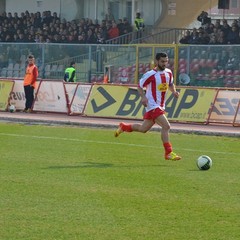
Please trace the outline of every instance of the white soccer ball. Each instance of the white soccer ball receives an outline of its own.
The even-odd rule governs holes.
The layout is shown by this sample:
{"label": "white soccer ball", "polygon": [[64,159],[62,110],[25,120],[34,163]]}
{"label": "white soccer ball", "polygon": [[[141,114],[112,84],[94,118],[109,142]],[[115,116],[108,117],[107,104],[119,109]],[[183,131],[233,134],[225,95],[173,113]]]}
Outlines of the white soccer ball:
{"label": "white soccer ball", "polygon": [[15,113],[16,109],[14,105],[10,105],[9,108],[9,112],[13,113],[14,111]]}
{"label": "white soccer ball", "polygon": [[211,168],[212,164],[212,160],[209,156],[203,155],[199,157],[196,162],[197,166],[200,170],[207,170]]}

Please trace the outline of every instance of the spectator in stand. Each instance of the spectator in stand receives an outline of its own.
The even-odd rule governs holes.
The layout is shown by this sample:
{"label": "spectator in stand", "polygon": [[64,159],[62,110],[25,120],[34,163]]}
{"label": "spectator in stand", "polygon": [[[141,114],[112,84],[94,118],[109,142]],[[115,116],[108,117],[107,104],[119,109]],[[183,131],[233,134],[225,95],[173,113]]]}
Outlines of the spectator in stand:
{"label": "spectator in stand", "polygon": [[91,44],[96,44],[97,41],[95,36],[91,28],[90,28],[87,33],[86,42],[86,43]]}
{"label": "spectator in stand", "polygon": [[8,23],[10,23],[13,18],[13,17],[11,12],[8,12],[7,19]]}
{"label": "spectator in stand", "polygon": [[116,23],[115,23],[113,20],[112,25],[108,31],[108,39],[111,39],[116,38],[120,36],[119,31],[119,30]]}
{"label": "spectator in stand", "polygon": [[187,30],[182,38],[181,38],[179,42],[182,44],[189,44],[191,38],[191,34],[189,30]]}
{"label": "spectator in stand", "polygon": [[227,44],[226,36],[225,35],[224,31],[220,31],[219,35],[217,39],[217,42],[221,45]]}
{"label": "spectator in stand", "polygon": [[218,29],[216,30],[222,29],[222,24],[221,26],[220,20],[217,20],[214,26],[214,28]]}
{"label": "spectator in stand", "polygon": [[209,36],[206,32],[202,31],[200,33],[199,31],[198,40],[198,44],[203,44],[201,45],[208,44],[210,40]]}
{"label": "spectator in stand", "polygon": [[207,24],[209,23],[205,24],[204,29],[204,31],[208,34],[209,34],[213,33],[214,25],[213,23]]}
{"label": "spectator in stand", "polygon": [[10,34],[7,34],[5,40],[5,42],[12,42],[12,38],[11,38]]}
{"label": "spectator in stand", "polygon": [[93,19],[87,19],[87,26],[89,30],[89,28],[94,29],[95,27],[95,26],[92,20]]}
{"label": "spectator in stand", "polygon": [[7,27],[4,26],[1,34],[2,39],[4,39],[5,41],[7,34],[9,34],[9,32],[7,28]]}
{"label": "spectator in stand", "polygon": [[34,42],[34,39],[32,35],[30,34],[28,34],[27,38],[27,42]]}
{"label": "spectator in stand", "polygon": [[94,28],[97,29],[100,27],[99,23],[97,19],[96,18],[93,22]]}
{"label": "spectator in stand", "polygon": [[0,21],[3,22],[4,22],[5,19],[7,19],[7,15],[6,12],[3,12],[0,17]]}
{"label": "spectator in stand", "polygon": [[237,21],[233,21],[231,25],[232,28],[234,25],[239,33],[240,29],[238,25]]}
{"label": "spectator in stand", "polygon": [[230,44],[239,44],[240,42],[239,32],[236,26],[232,26],[232,27],[227,36],[227,43]]}
{"label": "spectator in stand", "polygon": [[118,19],[117,28],[118,26],[119,31],[119,35],[123,35],[124,33],[124,24],[122,19]]}
{"label": "spectator in stand", "polygon": [[42,26],[42,21],[41,14],[39,11],[35,14],[34,23],[34,27],[37,28],[41,28]]}
{"label": "spectator in stand", "polygon": [[88,30],[88,26],[85,24],[83,27],[83,31],[87,34]]}
{"label": "spectator in stand", "polygon": [[23,33],[21,32],[18,36],[18,41],[16,42],[27,42],[27,40]]}
{"label": "spectator in stand", "polygon": [[209,44],[215,45],[218,44],[218,39],[216,35],[212,34],[210,38]]}
{"label": "spectator in stand", "polygon": [[46,23],[47,23],[48,26],[52,21],[53,19],[53,17],[50,10],[49,10],[47,11],[46,12],[46,17],[44,21]]}
{"label": "spectator in stand", "polygon": [[86,43],[85,34],[86,33],[78,35],[77,42],[75,43],[81,44],[85,44]]}
{"label": "spectator in stand", "polygon": [[67,42],[68,44],[72,44],[76,43],[76,40],[75,40],[73,35],[71,33],[67,38]]}
{"label": "spectator in stand", "polygon": [[198,40],[199,36],[198,38],[198,33],[196,28],[194,28],[192,32],[191,37],[189,43],[192,44],[198,44]]}
{"label": "spectator in stand", "polygon": [[105,42],[105,40],[102,36],[100,32],[98,32],[97,35],[96,43],[99,44],[104,44]]}
{"label": "spectator in stand", "polygon": [[13,42],[17,42],[18,40],[18,34],[14,34],[13,37]]}
{"label": "spectator in stand", "polygon": [[[66,36],[64,35],[60,35],[62,36],[56,35],[60,37],[57,38],[59,39],[58,42],[61,43],[68,43],[68,40]],[[56,39],[55,38],[55,40],[56,40]]]}
{"label": "spectator in stand", "polygon": [[218,29],[214,27],[213,30],[213,31],[210,35],[209,33],[210,39],[214,36],[218,39],[219,37],[219,30],[220,30],[222,29]]}
{"label": "spectator in stand", "polygon": [[25,13],[24,20],[29,19],[30,18],[30,14],[28,10],[26,10]]}
{"label": "spectator in stand", "polygon": [[226,37],[227,36],[231,29],[231,28],[228,23],[226,19],[223,19],[223,24],[221,28],[221,29],[224,33]]}
{"label": "spectator in stand", "polygon": [[[78,37],[84,31],[86,34],[90,28],[96,40],[97,39],[97,35],[100,31],[101,37],[99,37],[99,41],[106,40],[108,37],[108,32],[106,26],[106,20],[103,20],[101,25],[98,24],[96,20],[94,23],[91,19],[81,19],[79,22],[75,20],[68,22],[64,19],[60,20],[57,16],[57,14],[55,11],[51,16],[51,11],[45,11],[41,13],[39,12],[34,13],[30,13],[26,10],[24,13],[23,11],[19,17],[15,12],[13,17],[12,13],[2,13],[0,17],[1,22],[0,29],[0,41],[15,42],[56,42],[65,42],[65,38],[60,41],[60,36],[64,35],[66,36],[73,35],[75,43],[80,41],[77,41]],[[130,32],[124,24],[124,33]],[[110,33],[112,30],[109,24]],[[89,41],[95,43],[97,41]],[[58,35],[56,39],[55,35]]]}
{"label": "spectator in stand", "polygon": [[240,27],[240,16],[237,20],[236,18],[236,21],[238,25],[239,29]]}
{"label": "spectator in stand", "polygon": [[101,27],[98,28],[98,33],[100,34],[102,39],[103,39],[104,43],[105,43],[108,37],[107,31],[103,31],[105,30]]}
{"label": "spectator in stand", "polygon": [[57,22],[61,19],[58,17],[56,12],[54,12],[52,18],[52,22],[56,23]]}
{"label": "spectator in stand", "polygon": [[55,43],[60,43],[59,35],[57,34],[56,33],[53,37],[52,42]]}
{"label": "spectator in stand", "polygon": [[115,19],[113,13],[112,14],[110,7],[109,9],[108,7],[107,12],[105,15],[105,20],[108,21],[115,21]]}
{"label": "spectator in stand", "polygon": [[211,18],[209,17],[207,12],[203,11],[201,13],[197,18],[197,20],[201,22],[202,27],[203,26],[208,23],[211,23]]}
{"label": "spectator in stand", "polygon": [[132,27],[127,18],[126,17],[123,19],[123,23],[124,25],[123,30],[124,34],[125,34],[129,33],[133,31]]}
{"label": "spectator in stand", "polygon": [[45,43],[46,41],[45,36],[44,35],[40,35],[39,38],[39,43]]}
{"label": "spectator in stand", "polygon": [[17,12],[15,12],[13,17],[14,21],[14,23],[17,23],[19,20],[20,19]]}
{"label": "spectator in stand", "polygon": [[55,28],[53,27],[51,27],[49,31],[49,34],[53,37],[56,33],[57,35],[57,32]]}
{"label": "spectator in stand", "polygon": [[106,21],[104,19],[100,25],[99,30],[99,31],[104,39],[107,40],[108,36],[108,30],[106,25]]}

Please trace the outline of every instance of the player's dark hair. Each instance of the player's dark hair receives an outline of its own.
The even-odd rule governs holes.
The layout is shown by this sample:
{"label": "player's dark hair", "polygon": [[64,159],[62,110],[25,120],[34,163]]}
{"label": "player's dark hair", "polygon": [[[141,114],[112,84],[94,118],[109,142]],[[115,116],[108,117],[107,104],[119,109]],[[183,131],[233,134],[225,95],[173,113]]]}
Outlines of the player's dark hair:
{"label": "player's dark hair", "polygon": [[155,58],[156,58],[157,61],[161,59],[159,58],[164,58],[168,57],[167,53],[163,52],[159,53],[157,53]]}

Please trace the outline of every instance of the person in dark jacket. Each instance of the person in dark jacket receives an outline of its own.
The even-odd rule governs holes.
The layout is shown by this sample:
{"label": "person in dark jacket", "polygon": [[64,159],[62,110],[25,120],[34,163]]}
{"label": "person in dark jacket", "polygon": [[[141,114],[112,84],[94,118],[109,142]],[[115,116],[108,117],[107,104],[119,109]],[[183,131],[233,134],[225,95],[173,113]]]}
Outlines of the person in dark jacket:
{"label": "person in dark jacket", "polygon": [[211,19],[212,18],[208,17],[208,13],[204,11],[201,12],[201,13],[197,18],[198,21],[200,21],[202,26],[208,23],[210,24],[211,23]]}

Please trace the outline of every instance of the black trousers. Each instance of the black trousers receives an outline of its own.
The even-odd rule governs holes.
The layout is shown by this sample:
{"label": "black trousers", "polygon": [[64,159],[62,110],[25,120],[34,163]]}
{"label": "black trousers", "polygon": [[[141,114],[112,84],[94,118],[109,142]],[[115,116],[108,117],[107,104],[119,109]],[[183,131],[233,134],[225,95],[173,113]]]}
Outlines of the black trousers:
{"label": "black trousers", "polygon": [[32,107],[32,106],[34,99],[34,88],[30,85],[26,85],[28,86],[24,86],[25,98],[26,99],[25,106],[26,111],[27,109],[31,109]]}

